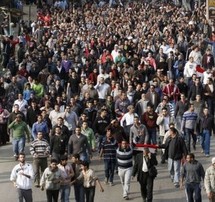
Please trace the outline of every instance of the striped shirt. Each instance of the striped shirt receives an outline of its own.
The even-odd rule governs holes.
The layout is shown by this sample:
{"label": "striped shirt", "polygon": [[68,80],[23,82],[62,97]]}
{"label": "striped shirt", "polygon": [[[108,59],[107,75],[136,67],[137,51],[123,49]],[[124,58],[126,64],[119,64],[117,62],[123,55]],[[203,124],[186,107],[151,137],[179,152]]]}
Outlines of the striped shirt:
{"label": "striped shirt", "polygon": [[133,150],[130,146],[127,148],[123,149],[120,147],[118,148],[116,152],[117,152],[116,157],[117,155],[117,160],[118,166],[119,168],[126,169],[132,167],[133,165],[132,160]]}
{"label": "striped shirt", "polygon": [[106,139],[102,142],[101,146],[102,150],[103,148],[104,160],[107,159],[116,160],[116,151],[118,144],[117,146],[117,141],[113,138],[109,139],[111,140],[109,141],[105,138]]}
{"label": "striped shirt", "polygon": [[39,158],[44,158],[48,157],[48,156],[50,153],[50,147],[48,143],[45,139],[40,140],[38,139],[37,139],[33,141],[30,146],[30,150],[31,156],[32,154],[35,158],[37,156]]}
{"label": "striped shirt", "polygon": [[184,128],[191,129],[196,129],[196,125],[198,116],[197,113],[189,111],[186,111],[183,115],[182,119],[181,130],[182,132]]}

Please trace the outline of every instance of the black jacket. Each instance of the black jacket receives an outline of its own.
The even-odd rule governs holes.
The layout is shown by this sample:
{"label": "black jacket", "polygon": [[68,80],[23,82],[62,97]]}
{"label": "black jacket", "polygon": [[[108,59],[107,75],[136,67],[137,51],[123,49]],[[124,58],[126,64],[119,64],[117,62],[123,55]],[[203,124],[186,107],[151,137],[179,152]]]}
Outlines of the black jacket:
{"label": "black jacket", "polygon": [[[177,135],[175,136],[177,137],[173,138],[169,136],[166,141],[165,144],[164,149],[165,147],[165,155],[166,159],[170,158],[174,160],[178,160],[182,159],[183,155],[186,156],[188,153],[186,146],[186,145],[183,138],[181,136]],[[170,152],[170,147],[174,149],[171,151]]]}
{"label": "black jacket", "polygon": [[[137,174],[137,179],[138,181],[142,181],[144,179],[144,175],[145,177],[143,170],[142,172],[143,160],[143,153],[141,152],[142,153],[138,153],[136,156],[134,165],[133,170],[132,176],[136,176]],[[157,163],[156,155],[151,153],[151,158],[148,158],[147,167],[148,165],[148,170],[149,170],[156,165],[157,165],[158,161]]]}

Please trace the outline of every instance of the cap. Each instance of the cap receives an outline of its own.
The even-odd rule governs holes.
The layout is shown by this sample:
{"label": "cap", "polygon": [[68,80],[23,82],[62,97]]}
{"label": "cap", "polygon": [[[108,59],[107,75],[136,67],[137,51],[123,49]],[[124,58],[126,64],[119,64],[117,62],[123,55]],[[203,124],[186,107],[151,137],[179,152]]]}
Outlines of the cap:
{"label": "cap", "polygon": [[215,157],[213,157],[212,160],[212,164],[215,164]]}

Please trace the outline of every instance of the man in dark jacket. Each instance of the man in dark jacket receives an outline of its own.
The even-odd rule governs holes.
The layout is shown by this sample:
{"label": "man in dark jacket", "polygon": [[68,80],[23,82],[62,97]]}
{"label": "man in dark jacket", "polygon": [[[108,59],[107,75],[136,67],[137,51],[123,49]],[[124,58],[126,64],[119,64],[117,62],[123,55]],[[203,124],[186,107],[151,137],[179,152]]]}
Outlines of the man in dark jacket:
{"label": "man in dark jacket", "polygon": [[203,111],[203,114],[200,119],[200,126],[202,141],[201,145],[206,157],[209,157],[210,155],[210,140],[212,132],[213,129],[214,131],[214,120],[213,116],[209,113],[209,109],[205,107]]}
{"label": "man in dark jacket", "polygon": [[[181,172],[181,183],[180,185],[182,189],[183,187],[183,182],[186,182],[184,183],[185,187],[187,200],[189,202],[193,201],[200,202],[202,201],[201,193],[201,189],[200,182],[201,184],[201,179],[204,180],[205,174],[204,168],[203,168],[202,164],[195,160],[195,157],[193,153],[191,153],[187,155],[186,160],[187,161],[183,166]],[[194,198],[195,196],[195,200]]]}
{"label": "man in dark jacket", "polygon": [[184,141],[182,137],[180,136],[175,128],[170,128],[169,131],[170,136],[167,139],[165,143],[165,153],[166,157],[168,160],[168,171],[170,172],[171,178],[176,188],[179,188],[179,184],[180,170],[181,162],[182,158],[186,156],[188,152]]}
{"label": "man in dark jacket", "polygon": [[156,173],[151,171],[155,169],[156,171],[155,165],[157,165],[157,162],[156,155],[152,153],[150,153],[148,148],[144,148],[143,153],[138,153],[135,159],[135,164],[134,164],[132,176],[135,177],[137,173],[137,181],[138,181],[140,185],[141,193],[143,200],[143,202],[152,202],[153,198],[153,183],[156,176]]}

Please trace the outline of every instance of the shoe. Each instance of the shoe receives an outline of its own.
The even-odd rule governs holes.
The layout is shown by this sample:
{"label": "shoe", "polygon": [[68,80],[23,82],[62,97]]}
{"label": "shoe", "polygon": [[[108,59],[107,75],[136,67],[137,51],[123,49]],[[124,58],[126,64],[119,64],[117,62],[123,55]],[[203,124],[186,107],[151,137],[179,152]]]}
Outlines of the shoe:
{"label": "shoe", "polygon": [[209,154],[205,154],[206,157],[210,157],[210,155]]}
{"label": "shoe", "polygon": [[181,186],[179,184],[175,184],[175,188],[179,188]]}
{"label": "shoe", "polygon": [[196,144],[193,144],[193,150],[196,150]]}
{"label": "shoe", "polygon": [[40,185],[39,184],[35,184],[36,189],[37,188],[40,188]]}
{"label": "shoe", "polygon": [[129,200],[129,198],[130,197],[127,196],[123,197],[125,200]]}
{"label": "shoe", "polygon": [[18,159],[18,155],[14,155],[15,161],[19,160]]}
{"label": "shoe", "polygon": [[113,182],[109,182],[110,187],[111,186],[114,186]]}
{"label": "shoe", "polygon": [[106,178],[105,177],[104,184],[108,184],[108,179]]}

